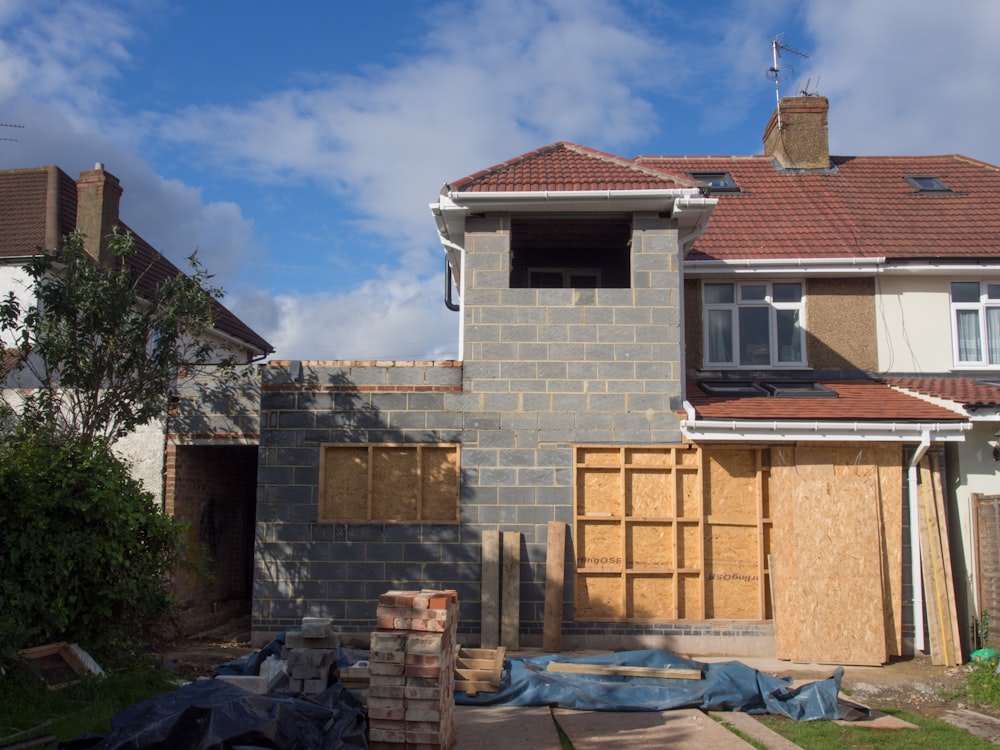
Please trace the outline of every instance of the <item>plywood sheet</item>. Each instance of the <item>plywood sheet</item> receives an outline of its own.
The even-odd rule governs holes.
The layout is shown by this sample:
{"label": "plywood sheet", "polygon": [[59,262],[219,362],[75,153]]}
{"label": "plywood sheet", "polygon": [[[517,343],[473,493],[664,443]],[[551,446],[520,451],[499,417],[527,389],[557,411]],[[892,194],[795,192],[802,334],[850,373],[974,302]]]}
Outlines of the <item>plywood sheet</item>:
{"label": "plywood sheet", "polygon": [[674,474],[668,470],[632,470],[626,469],[625,482],[627,514],[636,517],[671,517],[675,515],[674,500]]}
{"label": "plywood sheet", "polygon": [[705,553],[706,557],[706,617],[717,619],[760,619],[759,592],[762,584],[758,560],[758,535],[756,526],[729,526],[709,525],[706,531]]}
{"label": "plywood sheet", "polygon": [[672,525],[658,522],[649,523],[631,522],[626,525],[626,568],[631,569],[665,569],[674,567]]}
{"label": "plywood sheet", "polygon": [[705,450],[707,473],[705,495],[706,514],[732,520],[738,519],[755,524],[757,516],[757,476],[758,468],[755,450],[745,448],[735,449],[723,448]]}
{"label": "plywood sheet", "polygon": [[622,529],[620,523],[614,521],[580,520],[577,525],[577,567],[598,570],[621,570],[624,558],[623,551]]}
{"label": "plywood sheet", "polygon": [[324,446],[322,454],[322,467],[319,510],[319,520],[324,521],[349,520],[363,520],[369,518],[368,499],[368,449],[364,446],[336,447]]}
{"label": "plywood sheet", "polygon": [[[882,664],[888,659],[882,569],[883,534],[878,482],[877,458],[871,446],[846,445],[842,446],[798,446],[773,452],[770,491],[775,517],[774,574],[776,634],[780,657],[801,661],[848,664]],[[825,453],[831,465],[821,465]]]}
{"label": "plywood sheet", "polygon": [[630,575],[626,578],[627,616],[631,619],[674,619],[678,616],[673,605],[673,590],[674,586],[673,575]]}
{"label": "plywood sheet", "polygon": [[591,574],[577,575],[574,598],[575,615],[577,619],[619,619],[624,617],[622,578],[620,574],[612,573],[608,574]]}
{"label": "plywood sheet", "polygon": [[421,458],[420,520],[429,521],[459,521],[459,508],[454,499],[459,496],[459,453],[455,447],[436,447],[422,446],[419,450]]}
{"label": "plywood sheet", "polygon": [[596,516],[602,515],[613,516],[621,516],[623,507],[622,496],[622,481],[619,469],[577,469],[577,514]]}

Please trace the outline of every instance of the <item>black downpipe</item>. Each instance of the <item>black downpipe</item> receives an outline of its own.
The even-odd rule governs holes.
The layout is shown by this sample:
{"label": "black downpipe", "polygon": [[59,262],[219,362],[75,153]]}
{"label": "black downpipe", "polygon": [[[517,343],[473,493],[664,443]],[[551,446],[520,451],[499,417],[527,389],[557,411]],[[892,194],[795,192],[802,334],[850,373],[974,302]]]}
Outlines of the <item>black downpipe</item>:
{"label": "black downpipe", "polygon": [[455,312],[460,310],[460,305],[453,302],[452,297],[453,276],[451,267],[446,256],[445,261],[445,292],[444,301],[447,308],[451,311]]}

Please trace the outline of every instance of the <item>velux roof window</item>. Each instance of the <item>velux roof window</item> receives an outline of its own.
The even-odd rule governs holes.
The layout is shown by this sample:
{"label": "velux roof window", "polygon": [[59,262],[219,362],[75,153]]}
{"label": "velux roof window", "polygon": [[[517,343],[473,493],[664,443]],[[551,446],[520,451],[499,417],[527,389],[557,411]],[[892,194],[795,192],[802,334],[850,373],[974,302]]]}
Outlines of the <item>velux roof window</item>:
{"label": "velux roof window", "polygon": [[905,178],[917,191],[922,193],[945,192],[951,192],[949,187],[938,177],[930,175],[918,175],[914,176],[906,176]]}
{"label": "velux roof window", "polygon": [[689,176],[693,179],[707,184],[713,193],[739,192],[739,188],[731,174],[727,171],[716,171],[712,172],[688,172]]}
{"label": "velux roof window", "polygon": [[697,382],[699,386],[707,395],[723,397],[740,397],[817,398],[835,398],[839,396],[836,391],[814,380],[802,379],[798,380],[770,379],[757,381],[748,379],[704,379]]}

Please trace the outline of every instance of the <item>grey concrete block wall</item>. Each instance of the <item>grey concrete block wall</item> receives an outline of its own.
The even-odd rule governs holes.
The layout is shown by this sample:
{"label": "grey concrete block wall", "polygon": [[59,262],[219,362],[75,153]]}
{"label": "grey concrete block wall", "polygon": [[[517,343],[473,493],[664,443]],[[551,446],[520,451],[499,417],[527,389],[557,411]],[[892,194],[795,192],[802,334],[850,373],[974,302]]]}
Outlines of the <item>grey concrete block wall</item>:
{"label": "grey concrete block wall", "polygon": [[[680,264],[674,223],[655,215],[633,217],[630,289],[511,289],[509,216],[488,216],[466,222],[463,362],[413,363],[291,363],[263,368],[257,569],[254,608],[254,632],[275,632],[307,615],[332,617],[343,631],[371,629],[374,621],[375,598],[382,589],[415,587],[454,588],[459,591],[460,631],[479,633],[480,538],[484,529],[521,532],[521,631],[526,643],[540,637],[544,610],[544,571],[547,522],[573,523],[574,445],[680,443],[678,409],[682,390]],[[454,526],[426,524],[322,524],[317,521],[319,445],[326,442],[456,442],[461,444],[461,522]],[[567,622],[567,629],[592,635],[608,625]],[[650,632],[650,626],[635,626],[635,632]]]}

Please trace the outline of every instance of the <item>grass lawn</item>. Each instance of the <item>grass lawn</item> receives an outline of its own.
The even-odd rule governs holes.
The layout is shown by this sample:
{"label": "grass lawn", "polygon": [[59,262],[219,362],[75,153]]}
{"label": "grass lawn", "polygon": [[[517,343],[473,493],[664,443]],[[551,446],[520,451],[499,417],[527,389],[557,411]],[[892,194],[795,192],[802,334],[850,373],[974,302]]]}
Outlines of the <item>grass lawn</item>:
{"label": "grass lawn", "polygon": [[50,691],[35,675],[24,669],[13,668],[0,678],[0,744],[22,731],[35,730],[29,734],[16,737],[17,741],[42,734],[55,735],[59,741],[68,741],[86,733],[105,734],[110,731],[110,717],[119,710],[152,696],[176,689],[175,675],[148,667],[134,666],[109,673],[104,679],[88,676],[76,684]]}
{"label": "grass lawn", "polygon": [[945,722],[899,710],[881,709],[886,713],[916,725],[920,729],[874,729],[861,726],[842,726],[830,721],[797,722],[774,716],[757,717],[762,723],[806,750],[825,750],[835,748],[853,750],[937,750],[944,748],[951,750],[986,750],[997,747],[988,741],[974,736]]}

